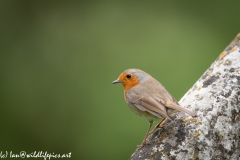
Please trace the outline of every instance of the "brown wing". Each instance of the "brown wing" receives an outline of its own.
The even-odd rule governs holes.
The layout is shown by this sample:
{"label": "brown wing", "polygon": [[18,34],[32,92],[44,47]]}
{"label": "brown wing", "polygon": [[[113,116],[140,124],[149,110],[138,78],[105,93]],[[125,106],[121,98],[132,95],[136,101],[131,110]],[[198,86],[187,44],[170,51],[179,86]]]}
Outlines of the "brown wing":
{"label": "brown wing", "polygon": [[142,111],[146,111],[160,118],[165,117],[169,119],[170,120],[172,120],[167,113],[166,109],[163,103],[154,98],[149,96],[147,97],[143,97],[139,98],[136,96],[128,96],[128,94],[126,94],[126,96],[127,100],[134,104],[138,109]]}
{"label": "brown wing", "polygon": [[179,111],[186,113],[193,117],[196,117],[197,116],[196,113],[189,110],[180,106],[176,100],[175,101],[174,97],[172,97],[175,102],[173,102],[169,100],[168,100],[165,102],[161,97],[155,96],[154,98],[158,101],[164,103],[164,105],[165,107],[173,109]]}
{"label": "brown wing", "polygon": [[143,107],[144,105],[144,108],[146,108],[148,112],[152,113],[153,112],[158,113],[156,114],[161,115],[161,117],[165,117],[171,120],[172,120],[167,113],[166,109],[163,103],[156,100],[155,98],[151,97],[143,97],[139,99],[140,102]]}

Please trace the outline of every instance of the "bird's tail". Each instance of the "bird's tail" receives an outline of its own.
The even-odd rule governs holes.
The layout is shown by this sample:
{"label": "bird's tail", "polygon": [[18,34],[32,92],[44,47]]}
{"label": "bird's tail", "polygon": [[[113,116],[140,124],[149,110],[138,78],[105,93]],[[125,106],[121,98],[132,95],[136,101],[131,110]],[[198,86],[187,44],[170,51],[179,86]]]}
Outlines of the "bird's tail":
{"label": "bird's tail", "polygon": [[165,105],[165,106],[176,110],[181,111],[188,114],[193,117],[196,117],[198,115],[196,113],[189,110],[180,106],[177,104],[170,101],[167,101]]}

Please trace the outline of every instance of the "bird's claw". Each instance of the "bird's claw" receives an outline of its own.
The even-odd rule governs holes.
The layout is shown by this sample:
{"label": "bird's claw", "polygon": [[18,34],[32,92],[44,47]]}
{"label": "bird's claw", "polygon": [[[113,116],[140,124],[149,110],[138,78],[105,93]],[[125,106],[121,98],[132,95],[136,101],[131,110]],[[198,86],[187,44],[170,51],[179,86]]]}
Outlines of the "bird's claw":
{"label": "bird's claw", "polygon": [[149,142],[145,142],[147,141],[143,142],[141,145],[137,145],[137,149],[140,149],[147,145],[148,145],[152,144]]}
{"label": "bird's claw", "polygon": [[150,135],[154,133],[155,132],[160,129],[165,128],[165,125],[161,125],[163,126],[159,126],[155,128],[150,132],[149,133],[148,135]]}

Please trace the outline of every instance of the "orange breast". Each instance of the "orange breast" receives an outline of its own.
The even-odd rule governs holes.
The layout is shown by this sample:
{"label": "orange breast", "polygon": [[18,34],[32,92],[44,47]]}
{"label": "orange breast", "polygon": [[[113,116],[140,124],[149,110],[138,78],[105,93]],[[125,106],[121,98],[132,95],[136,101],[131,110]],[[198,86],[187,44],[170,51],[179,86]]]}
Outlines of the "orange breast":
{"label": "orange breast", "polygon": [[124,98],[126,102],[126,92],[133,87],[139,84],[139,82],[137,78],[133,77],[132,78],[131,80],[123,81],[122,85],[124,86]]}
{"label": "orange breast", "polygon": [[139,84],[139,81],[137,77],[132,77],[131,79],[123,81],[122,83],[124,87],[125,92],[126,91],[135,86]]}
{"label": "orange breast", "polygon": [[123,73],[125,74],[122,74],[117,78],[122,81],[123,82],[121,82],[124,88],[124,98],[126,101],[126,92],[131,88],[139,84],[139,80],[138,77],[134,76],[132,76],[132,77],[128,79],[129,78],[126,78],[128,73]]}

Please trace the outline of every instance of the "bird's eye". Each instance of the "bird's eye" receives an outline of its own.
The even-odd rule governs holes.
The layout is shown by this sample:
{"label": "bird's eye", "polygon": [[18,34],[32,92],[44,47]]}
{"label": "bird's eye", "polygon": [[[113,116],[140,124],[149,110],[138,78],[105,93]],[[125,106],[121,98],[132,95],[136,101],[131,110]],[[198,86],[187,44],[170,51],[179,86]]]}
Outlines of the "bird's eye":
{"label": "bird's eye", "polygon": [[131,74],[127,74],[129,75],[125,76],[129,79],[131,78]]}

